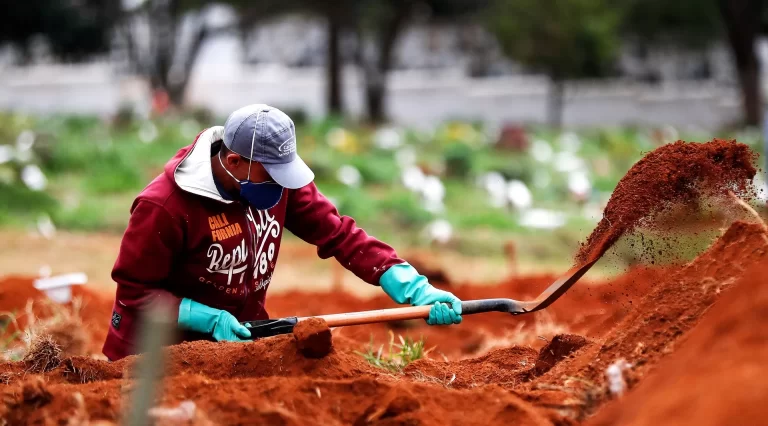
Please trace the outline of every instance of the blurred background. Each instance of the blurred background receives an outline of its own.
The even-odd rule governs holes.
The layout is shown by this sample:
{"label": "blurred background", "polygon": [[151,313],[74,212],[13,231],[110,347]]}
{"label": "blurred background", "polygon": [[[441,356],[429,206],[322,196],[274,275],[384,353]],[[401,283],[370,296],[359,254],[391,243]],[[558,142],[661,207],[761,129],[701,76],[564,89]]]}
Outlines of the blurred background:
{"label": "blurred background", "polygon": [[[221,125],[230,112],[249,103],[267,103],[285,110],[297,124],[299,153],[316,173],[319,188],[368,232],[394,246],[412,260],[461,280],[492,281],[507,273],[567,269],[578,246],[595,226],[617,182],[644,153],[673,140],[703,141],[731,137],[763,151],[764,60],[768,57],[768,3],[752,0],[321,0],[30,0],[5,3],[0,31],[0,242],[0,272],[44,275],[84,270],[96,282],[107,283],[134,196],[161,171],[166,160],[208,126]],[[287,234],[274,288],[339,284],[363,287],[331,261],[317,261],[313,248]],[[643,260],[630,243],[621,245],[609,266],[625,267]]]}

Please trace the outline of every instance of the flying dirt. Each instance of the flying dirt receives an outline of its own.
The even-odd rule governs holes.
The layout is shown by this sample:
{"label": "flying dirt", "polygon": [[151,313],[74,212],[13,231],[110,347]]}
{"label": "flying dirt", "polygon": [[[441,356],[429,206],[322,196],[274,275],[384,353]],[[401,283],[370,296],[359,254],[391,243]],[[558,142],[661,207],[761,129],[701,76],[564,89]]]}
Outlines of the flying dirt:
{"label": "flying dirt", "polygon": [[[184,424],[233,424],[472,425],[757,424],[767,392],[765,359],[768,349],[765,332],[753,324],[765,322],[768,288],[760,283],[768,273],[768,235],[764,224],[735,221],[702,253],[685,265],[633,267],[617,277],[601,280],[584,278],[546,310],[523,316],[495,313],[466,316],[460,326],[430,327],[418,320],[329,329],[319,320],[286,334],[245,343],[190,342],[165,348],[166,368],[162,388],[153,417],[162,425],[168,412],[185,414]],[[111,300],[84,287],[76,294],[86,308],[80,310],[86,341],[76,351],[37,360],[46,366],[36,372],[23,360],[0,363],[0,417],[9,424],[92,424],[96,421],[121,422],[127,389],[133,386],[135,355],[113,363],[91,357],[98,353],[110,320]],[[655,215],[675,204],[711,203],[726,191],[750,198],[755,156],[744,144],[717,140],[702,144],[677,142],[648,153],[619,183],[601,221],[577,255],[577,261],[598,258],[623,236],[652,226]],[[274,317],[308,316],[394,307],[386,296],[364,300],[343,292],[331,291],[323,293],[292,292],[269,297],[267,306]],[[524,300],[539,293],[558,277],[550,275],[515,277],[492,285],[451,284],[451,291],[464,300],[504,297]],[[425,356],[399,369],[381,369],[360,355],[397,335],[426,341]],[[42,301],[45,297],[32,287],[32,279],[13,277],[0,281],[0,310],[25,310],[28,300]],[[56,308],[36,302],[30,307],[39,321],[56,316]],[[22,330],[35,323],[21,317],[7,329]]]}

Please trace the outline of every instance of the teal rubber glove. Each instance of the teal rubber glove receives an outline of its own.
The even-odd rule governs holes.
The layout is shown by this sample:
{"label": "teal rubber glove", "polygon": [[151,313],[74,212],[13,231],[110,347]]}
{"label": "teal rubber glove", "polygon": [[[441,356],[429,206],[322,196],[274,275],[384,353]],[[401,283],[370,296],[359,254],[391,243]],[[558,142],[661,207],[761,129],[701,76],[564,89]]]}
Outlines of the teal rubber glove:
{"label": "teal rubber glove", "polygon": [[432,305],[427,323],[431,325],[442,325],[457,324],[461,322],[461,301],[451,293],[437,289],[430,284],[425,276],[419,274],[414,267],[407,263],[391,266],[380,278],[380,284],[385,293],[396,302],[402,304],[410,303],[415,306]]}
{"label": "teal rubber glove", "polygon": [[179,309],[178,323],[181,328],[211,335],[217,341],[245,341],[250,339],[251,335],[249,330],[238,322],[238,321],[233,315],[226,311],[213,308],[184,297],[181,302]]}

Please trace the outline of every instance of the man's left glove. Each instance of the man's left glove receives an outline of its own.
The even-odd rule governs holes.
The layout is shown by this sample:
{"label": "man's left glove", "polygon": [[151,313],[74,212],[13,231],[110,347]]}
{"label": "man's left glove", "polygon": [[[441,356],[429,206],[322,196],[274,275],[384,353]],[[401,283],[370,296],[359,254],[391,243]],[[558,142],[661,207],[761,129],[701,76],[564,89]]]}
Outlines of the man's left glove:
{"label": "man's left glove", "polygon": [[451,293],[437,289],[430,284],[425,276],[419,274],[414,267],[406,262],[389,268],[380,278],[380,284],[385,293],[396,302],[403,304],[409,303],[415,306],[432,305],[427,323],[431,325],[440,325],[457,324],[461,322],[461,301]]}
{"label": "man's left glove", "polygon": [[185,297],[181,302],[179,309],[178,324],[182,328],[210,335],[217,341],[246,341],[251,337],[251,333],[247,328],[240,324],[234,316],[227,311],[216,309],[194,301]]}

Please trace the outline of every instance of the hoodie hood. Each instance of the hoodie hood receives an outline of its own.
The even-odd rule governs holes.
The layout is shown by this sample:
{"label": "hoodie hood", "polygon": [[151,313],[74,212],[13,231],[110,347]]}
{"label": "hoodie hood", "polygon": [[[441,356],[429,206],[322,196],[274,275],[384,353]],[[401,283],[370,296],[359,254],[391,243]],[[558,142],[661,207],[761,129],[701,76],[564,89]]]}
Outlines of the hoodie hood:
{"label": "hoodie hood", "polygon": [[192,145],[181,149],[165,166],[165,172],[168,178],[184,191],[228,204],[234,201],[224,199],[220,194],[213,179],[211,160],[211,145],[216,141],[222,140],[224,135],[224,126],[216,126],[207,129],[200,133]]}

